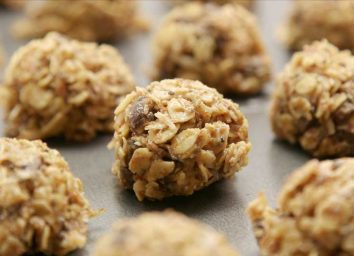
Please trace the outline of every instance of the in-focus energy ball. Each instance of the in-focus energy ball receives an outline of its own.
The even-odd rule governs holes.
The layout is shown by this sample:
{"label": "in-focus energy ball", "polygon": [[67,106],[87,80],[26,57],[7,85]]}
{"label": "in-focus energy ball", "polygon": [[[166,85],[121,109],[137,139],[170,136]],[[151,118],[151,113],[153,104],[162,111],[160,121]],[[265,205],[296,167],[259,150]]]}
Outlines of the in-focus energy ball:
{"label": "in-focus energy ball", "polygon": [[119,98],[134,89],[134,82],[129,69],[116,49],[107,45],[98,45],[94,43],[85,43],[68,39],[56,33],[50,33],[44,39],[34,40],[15,52],[6,71],[3,84],[0,90],[0,101],[4,104],[5,112],[6,134],[11,137],[16,137],[28,139],[42,139],[55,136],[64,136],[67,140],[87,141],[95,137],[98,132],[109,132],[113,130],[113,113]]}
{"label": "in-focus energy ball", "polygon": [[155,256],[159,255],[170,256],[235,256],[239,255],[224,236],[205,224],[199,222],[191,219],[181,214],[169,210],[164,212],[155,212],[145,213],[135,218],[130,218],[118,221],[113,226],[112,230],[99,239],[94,249],[93,256]]}
{"label": "in-focus energy ball", "polygon": [[26,17],[16,22],[13,28],[13,32],[16,37],[25,38],[42,37],[51,31],[55,31],[76,39],[87,41],[105,41],[117,39],[124,37],[130,34],[147,28],[147,22],[140,16],[136,0],[61,0],[57,1],[30,1],[26,9]]}
{"label": "in-focus energy ball", "polygon": [[293,1],[293,5],[288,21],[281,27],[280,34],[280,38],[289,49],[296,50],[300,50],[305,45],[317,40],[326,39],[333,44],[342,49],[349,49],[354,51],[354,0],[345,0],[335,1],[331,0],[311,1],[295,0],[297,1]]}
{"label": "in-focus energy ball", "polygon": [[43,253],[47,255],[64,255],[69,252],[84,246],[87,239],[87,223],[90,217],[96,214],[90,207],[84,195],[81,181],[73,176],[68,165],[58,151],[48,148],[46,144],[39,141],[32,141],[1,138],[0,143],[0,256],[19,256],[25,253]]}
{"label": "in-focus energy ball", "polygon": [[271,105],[270,117],[273,130],[278,137],[294,144],[298,143],[305,150],[315,157],[354,156],[354,58],[349,51],[340,51],[334,46],[325,41],[321,41],[305,46],[304,50],[295,54],[278,78]]}
{"label": "in-focus energy ball", "polygon": [[312,160],[294,172],[285,183],[279,195],[278,205],[276,209],[269,208],[265,195],[261,195],[249,205],[247,212],[253,224],[254,232],[263,256],[286,256],[309,255],[354,255],[354,158],[344,158],[340,159],[324,161]]}
{"label": "in-focus energy ball", "polygon": [[198,81],[179,79],[172,79],[152,83],[146,88],[140,88],[126,96],[115,111],[115,135],[110,145],[115,151],[115,161],[113,165],[113,173],[117,176],[119,184],[126,189],[133,189],[138,199],[160,199],[175,195],[189,195],[221,179],[231,177],[249,162],[247,156],[251,146],[248,140],[248,122],[239,109],[238,105],[230,100],[226,99],[214,89],[206,86]]}
{"label": "in-focus energy ball", "polygon": [[194,2],[175,7],[165,18],[154,39],[154,69],[151,76],[156,80],[178,77],[201,81],[209,86],[216,88],[219,92],[246,95],[255,94],[261,90],[270,77],[270,60],[265,50],[257,25],[255,18],[249,11],[238,5],[229,4],[225,5],[206,4],[198,2]]}

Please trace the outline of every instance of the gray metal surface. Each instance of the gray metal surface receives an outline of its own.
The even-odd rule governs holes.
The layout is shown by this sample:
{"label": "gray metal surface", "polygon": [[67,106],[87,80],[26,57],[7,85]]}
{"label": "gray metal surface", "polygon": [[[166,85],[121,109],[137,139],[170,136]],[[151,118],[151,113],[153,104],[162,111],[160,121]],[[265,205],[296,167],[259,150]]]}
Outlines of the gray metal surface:
{"label": "gray metal surface", "polygon": [[[249,121],[250,131],[250,139],[253,145],[248,165],[234,179],[220,182],[189,197],[173,198],[160,202],[138,202],[132,192],[123,191],[118,187],[110,170],[113,159],[112,153],[105,148],[112,135],[104,135],[87,144],[71,144],[63,141],[53,140],[47,142],[50,146],[59,150],[69,163],[74,173],[83,180],[87,197],[95,208],[107,208],[106,213],[90,222],[89,240],[86,248],[71,255],[88,256],[94,242],[102,233],[108,229],[114,221],[123,217],[135,216],[145,211],[173,208],[210,225],[225,234],[242,255],[258,255],[258,249],[251,230],[250,224],[244,212],[247,205],[256,196],[259,191],[264,191],[274,206],[276,195],[285,177],[295,168],[302,165],[309,157],[298,149],[281,142],[274,140],[269,124],[267,114],[270,93],[274,84],[269,82],[264,93],[258,96],[247,99],[236,99]],[[275,35],[276,28],[285,17],[289,2],[282,0],[260,0],[256,3],[255,10],[267,48],[272,58],[274,75],[281,69],[289,58],[288,54],[277,41]],[[145,72],[151,63],[151,32],[136,36],[116,44],[130,66],[140,86],[146,86],[148,82]],[[8,57],[25,41],[17,41],[12,38],[8,30],[9,26],[19,14],[0,9],[0,40],[6,49]],[[151,19],[154,31],[162,16],[170,7],[168,0],[140,0],[141,8],[145,15]],[[0,123],[0,131],[4,124]]]}

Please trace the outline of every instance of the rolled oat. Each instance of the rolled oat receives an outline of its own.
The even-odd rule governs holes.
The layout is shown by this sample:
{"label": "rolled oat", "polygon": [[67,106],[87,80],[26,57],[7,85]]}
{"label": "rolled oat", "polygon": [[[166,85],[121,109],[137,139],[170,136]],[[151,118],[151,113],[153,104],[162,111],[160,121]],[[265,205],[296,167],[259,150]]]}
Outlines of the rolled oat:
{"label": "rolled oat", "polygon": [[0,138],[0,256],[19,256],[25,253],[44,253],[48,255],[64,255],[69,252],[84,246],[87,238],[87,221],[96,214],[90,207],[84,196],[81,181],[73,176],[68,165],[59,152],[48,148],[46,144],[39,141],[34,141]]}
{"label": "rolled oat", "polygon": [[195,2],[175,7],[165,18],[155,37],[154,44],[154,63],[155,67],[152,75],[153,79],[173,78],[178,77],[199,80],[208,85],[215,88],[220,92],[240,94],[253,94],[259,92],[270,77],[270,61],[265,49],[258,30],[256,21],[254,16],[241,6],[231,4],[220,6],[212,4],[206,4]]}
{"label": "rolled oat", "polygon": [[0,90],[0,100],[5,108],[6,132],[8,136],[29,139],[40,139],[62,135],[70,140],[87,141],[95,137],[97,132],[113,131],[113,113],[119,97],[133,90],[134,82],[130,71],[119,54],[113,47],[106,45],[98,45],[94,43],[84,43],[68,39],[56,33],[50,33],[44,39],[34,40],[17,51],[12,58],[6,72],[3,86]]}
{"label": "rolled oat", "polygon": [[325,41],[321,41],[305,46],[304,50],[295,54],[278,78],[271,105],[270,117],[274,132],[280,138],[293,143],[299,143],[303,149],[316,157],[354,156],[354,56],[348,51],[340,51],[334,46]]}
{"label": "rolled oat", "polygon": [[127,189],[133,189],[138,199],[160,199],[175,195],[189,195],[221,179],[230,177],[246,165],[248,160],[247,155],[250,149],[250,144],[248,140],[248,123],[236,104],[225,98],[214,89],[208,87],[197,81],[177,79],[151,83],[147,88],[140,88],[126,96],[115,111],[115,135],[110,145],[115,151],[115,160],[112,170],[117,177],[120,185]]}
{"label": "rolled oat", "polygon": [[277,209],[270,208],[263,193],[249,205],[247,212],[253,224],[254,230],[262,255],[267,256],[281,256],[314,255],[325,256],[354,255],[354,158],[344,158],[340,159],[324,161],[312,160],[292,174],[286,182],[280,192]]}

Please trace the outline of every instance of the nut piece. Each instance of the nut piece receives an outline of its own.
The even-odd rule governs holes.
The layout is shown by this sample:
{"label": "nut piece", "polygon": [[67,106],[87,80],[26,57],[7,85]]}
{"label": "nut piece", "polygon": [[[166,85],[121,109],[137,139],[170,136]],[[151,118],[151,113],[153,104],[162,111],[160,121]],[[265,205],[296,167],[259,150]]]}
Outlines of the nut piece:
{"label": "nut piece", "polygon": [[213,256],[217,255],[228,256],[237,256],[239,255],[223,235],[217,232],[207,225],[191,219],[179,213],[171,211],[166,211],[162,212],[155,212],[145,213],[135,218],[129,218],[117,221],[113,226],[112,230],[99,239],[94,249],[93,256],[119,256],[123,255],[136,256],[152,256],[161,255],[170,256],[174,255],[183,256],[195,255],[206,256]]}
{"label": "nut piece", "polygon": [[109,146],[115,150],[115,160],[112,170],[113,174],[117,176],[119,184],[126,189],[133,189],[138,199],[162,199],[166,197],[177,195],[189,195],[221,179],[229,177],[246,165],[248,160],[247,155],[250,149],[250,143],[248,143],[248,123],[236,104],[226,99],[214,89],[208,87],[197,81],[177,79],[151,83],[147,88],[139,88],[125,97],[115,111],[115,135]]}
{"label": "nut piece", "polygon": [[64,135],[68,140],[87,141],[95,137],[97,132],[109,132],[113,130],[113,112],[119,98],[134,89],[134,81],[128,68],[119,54],[113,47],[106,45],[98,45],[94,43],[84,43],[68,39],[56,33],[50,33],[43,39],[35,40],[18,50],[12,58],[5,75],[4,85],[0,89],[0,100],[5,109],[6,132],[8,136],[29,139],[42,139],[50,137]]}
{"label": "nut piece", "polygon": [[90,217],[96,214],[90,207],[84,196],[81,181],[73,176],[68,165],[58,151],[50,149],[43,143],[39,141],[34,141],[0,138],[0,256],[18,256],[27,253],[43,253],[47,255],[62,255],[84,246],[87,238],[87,223]]}
{"label": "nut piece", "polygon": [[155,80],[178,77],[199,80],[223,93],[246,94],[254,94],[260,91],[270,77],[270,60],[265,51],[257,26],[255,18],[252,14],[241,6],[229,4],[225,5],[206,4],[198,2],[194,2],[175,7],[166,17],[155,37],[154,44],[154,63],[155,67],[152,75]]}
{"label": "nut piece", "polygon": [[287,47],[293,50],[300,50],[304,45],[309,44],[317,40],[326,39],[333,44],[342,49],[347,49],[354,50],[354,32],[353,28],[354,24],[354,1],[350,0],[346,0],[334,1],[330,0],[312,1],[304,1],[298,0],[293,2],[293,8],[287,21],[280,29],[280,38]]}
{"label": "nut piece", "polygon": [[323,161],[313,160],[297,170],[289,177],[280,193],[277,210],[270,208],[264,195],[262,194],[248,206],[247,212],[254,226],[254,232],[261,250],[262,255],[267,256],[323,255],[354,255],[354,158],[344,158],[331,161]]}
{"label": "nut piece", "polygon": [[[138,9],[136,0],[129,0],[125,1],[119,0],[101,0],[97,1],[87,0],[62,0],[58,1],[41,1],[30,3],[25,10],[26,18],[17,21],[13,27],[13,32],[17,38],[25,38],[42,37],[53,30],[79,40],[90,41],[106,41],[124,37],[135,32],[147,29],[148,25],[146,20],[140,16]],[[6,0],[12,2],[15,0]]]}
{"label": "nut piece", "polygon": [[321,41],[305,47],[303,51],[295,54],[284,70],[279,76],[272,100],[270,115],[273,130],[278,137],[293,143],[299,143],[305,151],[316,157],[354,156],[354,56],[348,51],[340,51],[335,47],[326,41]]}

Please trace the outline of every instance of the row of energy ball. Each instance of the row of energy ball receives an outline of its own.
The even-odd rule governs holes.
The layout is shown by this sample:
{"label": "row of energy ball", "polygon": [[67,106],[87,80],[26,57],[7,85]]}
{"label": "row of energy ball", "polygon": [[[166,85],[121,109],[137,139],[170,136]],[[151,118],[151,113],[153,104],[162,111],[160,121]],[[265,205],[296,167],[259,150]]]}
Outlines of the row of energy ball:
{"label": "row of energy ball", "polygon": [[[122,186],[134,190],[138,198],[160,199],[174,195],[188,195],[220,179],[229,177],[246,164],[249,149],[247,121],[234,103],[225,99],[213,89],[191,80],[174,79],[155,82],[145,89],[138,88],[124,98],[116,110],[115,133],[111,146],[115,148],[117,161],[112,168]],[[109,114],[118,97],[127,92],[117,92],[117,84],[121,84],[124,89],[131,76],[123,61],[111,47],[86,44],[66,39],[57,34],[51,34],[42,40],[34,41],[22,49],[13,57],[5,77],[5,87],[2,91],[6,107],[7,126],[18,133],[10,136],[25,137],[18,134],[46,134],[42,138],[61,135],[79,140],[85,139],[89,130],[105,132],[105,124],[113,125]],[[84,245],[87,217],[94,215],[83,198],[81,188],[71,195],[72,187],[60,186],[60,182],[74,179],[65,177],[68,168],[59,158],[39,155],[49,150],[40,145],[32,146],[33,142],[3,139],[1,145],[4,152],[3,184],[9,184],[4,191],[4,219],[11,220],[0,232],[0,241],[4,241],[5,255],[13,255],[14,248],[21,253],[25,251],[43,251],[49,253],[63,254]],[[279,209],[274,211],[267,207],[262,196],[250,206],[249,213],[255,224],[256,236],[265,255],[295,255],[301,253],[353,254],[352,196],[353,192],[353,159],[320,162],[313,161],[301,169],[286,184],[280,197]],[[276,134],[293,142],[300,142],[303,147],[318,156],[353,156],[353,56],[348,52],[341,52],[326,42],[318,42],[297,53],[280,77],[274,96],[271,114]],[[116,245],[123,251],[146,250],[146,241],[153,242],[155,226],[149,216],[142,226],[132,221],[132,228],[117,228],[117,234],[113,233],[102,240],[102,251],[112,249],[110,240],[119,241]],[[134,244],[131,239],[124,240],[122,234],[128,229],[136,229],[132,236],[134,240],[145,226],[152,228],[152,236],[142,236],[141,244]],[[152,254],[174,241],[161,240],[161,244],[149,248]],[[193,241],[188,250],[201,250],[204,240]],[[60,215],[68,216],[65,220],[56,218],[51,205],[58,205]],[[112,62],[123,69],[120,73],[105,62]],[[55,201],[70,197],[64,205]],[[18,157],[10,159],[14,152],[21,152]],[[223,256],[236,254],[229,250],[229,254],[220,252]],[[216,251],[224,249],[217,242]],[[71,219],[74,213],[83,217]],[[61,166],[59,173],[55,169],[55,165]],[[167,221],[174,220],[173,213]],[[188,245],[189,240],[181,240]],[[105,108],[107,99],[109,107]]]}
{"label": "row of energy ball", "polygon": [[[143,30],[148,28],[148,23],[139,12],[136,0],[123,1],[119,0],[102,0],[98,1],[82,0],[62,0],[58,1],[44,1],[32,2],[24,11],[25,17],[14,24],[13,31],[15,36],[28,38],[35,37],[41,37],[51,31],[57,31],[61,33],[80,40],[95,41],[102,41],[118,39],[126,36],[134,32]],[[306,1],[294,0],[288,20],[281,26],[279,36],[288,49],[299,50],[305,45],[317,40],[325,38],[341,49],[354,49],[354,33],[352,29],[354,22],[354,4],[352,0],[332,1],[334,0]],[[178,4],[192,2],[208,2],[218,4],[240,4],[252,10],[255,0],[170,0],[169,3]],[[0,4],[14,9],[24,8],[28,0],[0,0]],[[229,23],[223,17],[224,22]],[[69,4],[71,8],[67,8]]]}
{"label": "row of energy ball", "polygon": [[[42,139],[63,134],[68,140],[87,141],[93,138],[97,132],[112,131],[112,113],[116,105],[116,100],[134,89],[135,83],[130,71],[118,53],[111,47],[68,40],[57,34],[51,34],[43,39],[34,41],[17,51],[12,59],[5,75],[4,87],[1,91],[6,111],[7,135],[29,139]],[[153,75],[154,80],[177,77],[200,81],[222,93],[231,92],[238,94],[253,94],[259,91],[270,78],[270,62],[261,41],[254,16],[241,6],[235,5],[217,5],[197,3],[189,3],[176,8],[168,14],[155,38],[155,71]],[[350,52],[340,51],[327,42],[323,41],[306,46],[302,52],[296,53],[279,77],[273,95],[271,114],[272,127],[277,136],[292,143],[298,143],[315,157],[333,157],[353,155],[353,87],[352,80],[353,58]]]}
{"label": "row of energy ball", "polygon": [[[65,255],[74,250],[84,247],[86,243],[89,219],[103,213],[92,209],[84,195],[81,181],[73,176],[68,165],[58,151],[50,149],[42,142],[17,139],[0,138],[0,256],[17,256],[29,253],[42,253],[46,255]],[[354,158],[342,158],[342,159],[322,161],[312,160],[292,174],[284,185],[279,195],[278,208],[274,210],[268,206],[265,196],[262,194],[248,206],[247,213],[254,226],[254,232],[259,244],[262,255],[268,256],[307,255],[354,255],[353,195],[354,191]],[[97,241],[91,256],[139,256],[174,255],[187,256],[192,255],[211,256],[215,255],[232,256],[239,255],[225,237],[206,225],[172,211],[144,213],[136,218],[122,219],[116,222],[111,229]]]}
{"label": "row of energy ball", "polygon": [[[235,103],[222,97],[216,90],[192,80],[172,79],[152,83],[146,88],[137,88],[121,101],[115,112],[115,134],[111,144],[116,153],[116,161],[113,165],[113,172],[122,186],[134,190],[139,200],[147,199],[160,199],[175,195],[189,195],[220,179],[230,177],[247,163],[247,154],[250,149],[247,121]],[[0,256],[20,255],[25,252],[40,252],[61,255],[85,245],[88,219],[100,213],[91,209],[83,194],[81,182],[72,175],[67,164],[57,151],[49,149],[43,142],[0,138],[0,201],[1,205],[0,238]],[[337,160],[320,162],[316,160],[311,161],[291,176],[280,193],[278,210],[269,208],[263,195],[249,205],[248,211],[263,255],[322,255],[354,254],[353,198],[354,188],[354,158],[343,158]],[[176,251],[181,255],[216,255],[237,255],[224,237],[204,226],[175,213],[167,212],[145,214],[135,219],[119,221],[110,233],[99,240],[93,255],[153,255]],[[70,73],[70,66],[78,75],[83,72],[73,67],[85,64],[91,67],[90,76],[99,75],[104,69],[95,62],[100,60],[96,45],[69,40],[54,33],[41,40],[32,42],[28,45],[46,42],[38,48],[32,48],[26,55],[37,63],[36,57],[46,48],[49,59],[41,58],[42,62],[53,64],[50,83],[55,89],[40,81],[31,81],[31,74],[41,73],[42,67],[29,74],[22,72],[12,73],[27,76],[27,80],[15,79],[11,86],[12,97],[20,106],[7,110],[7,116],[16,115],[16,108],[23,113],[22,124],[31,120],[33,113],[41,117],[34,106],[47,99],[46,93],[54,96],[42,111],[51,107],[59,99],[69,106],[64,115],[81,112],[82,122],[92,123],[89,113],[59,95],[79,96],[80,83],[71,85],[76,79],[56,81]],[[344,106],[344,116],[349,114],[349,121],[353,120],[353,108],[347,105],[353,102],[353,80],[346,80],[343,85],[335,83],[335,77],[353,74],[353,67],[345,64],[354,58],[347,52],[341,52],[326,42],[318,42],[297,53],[292,61],[299,68],[298,64],[312,62],[309,74],[299,73],[296,78],[317,74],[316,57],[320,60],[317,64],[327,64],[325,71],[333,75],[328,86],[322,77],[314,84],[308,83],[312,96],[328,87],[336,99],[336,89],[347,98],[340,104],[330,101],[325,113]],[[307,91],[306,85],[287,79],[284,86],[279,85],[286,93]],[[75,65],[77,56],[86,56],[86,52],[75,48],[70,51],[72,45],[88,46],[95,58],[86,62],[81,60]],[[18,62],[12,61],[10,65],[36,68],[38,64],[28,65],[19,58]],[[347,126],[348,139],[353,135],[351,124],[343,122],[337,130]],[[66,49],[65,54],[51,54],[53,41],[56,49]],[[39,89],[27,96],[26,85]],[[65,72],[58,68],[58,55],[66,60],[60,65]],[[95,85],[101,88],[110,87],[96,81]],[[297,109],[299,114],[307,113],[302,106]],[[352,146],[352,142],[343,140],[342,144]],[[291,98],[280,105],[286,105],[292,102]],[[6,86],[3,95],[10,95]],[[67,120],[62,123],[75,123]],[[292,63],[286,68],[291,70]],[[289,126],[283,125],[284,131]],[[81,81],[91,81],[87,78]],[[341,64],[336,63],[337,58]]]}

